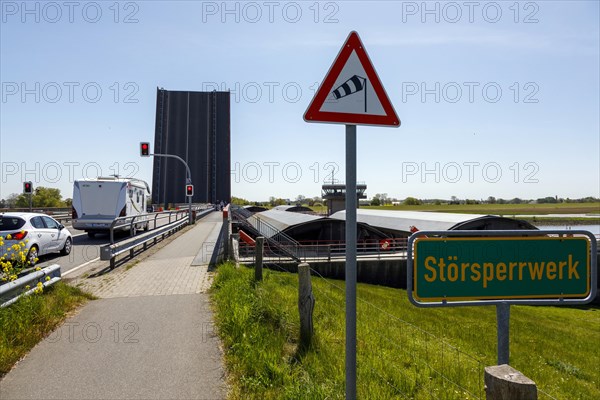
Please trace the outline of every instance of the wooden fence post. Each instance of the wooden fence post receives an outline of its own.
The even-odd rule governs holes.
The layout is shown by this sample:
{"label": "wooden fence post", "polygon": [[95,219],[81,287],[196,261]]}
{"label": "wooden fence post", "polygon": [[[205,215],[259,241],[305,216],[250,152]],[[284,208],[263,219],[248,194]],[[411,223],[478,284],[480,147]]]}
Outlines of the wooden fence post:
{"label": "wooden fence post", "polygon": [[312,290],[310,271],[310,266],[306,263],[302,263],[298,265],[299,291],[298,304],[300,319],[300,341],[301,347],[305,349],[309,347],[312,341],[313,329],[313,314],[315,299]]}
{"label": "wooden fence post", "polygon": [[235,261],[236,264],[236,268],[239,268],[240,253],[239,252],[239,244],[240,240],[239,233],[234,233],[236,234],[231,234],[230,247],[231,255],[230,253],[231,260]]}
{"label": "wooden fence post", "polygon": [[506,364],[501,365],[485,367],[485,375],[484,379],[485,383],[486,400],[538,400],[536,383],[522,374],[522,373]]}
{"label": "wooden fence post", "polygon": [[255,249],[255,281],[261,281],[262,279],[263,256],[264,244],[264,237],[260,236],[256,238]]}

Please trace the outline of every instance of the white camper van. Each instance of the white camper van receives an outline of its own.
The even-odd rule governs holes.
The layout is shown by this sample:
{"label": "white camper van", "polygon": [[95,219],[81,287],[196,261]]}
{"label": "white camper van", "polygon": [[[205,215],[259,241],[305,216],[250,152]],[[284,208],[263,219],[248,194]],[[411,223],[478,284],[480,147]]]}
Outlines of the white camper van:
{"label": "white camper van", "polygon": [[[146,213],[146,199],[150,192],[148,185],[145,181],[129,178],[107,177],[99,177],[95,179],[81,179],[74,182],[72,206],[72,224],[73,228],[86,231],[91,238],[97,233],[108,233],[114,219],[120,217],[131,217]],[[134,231],[143,229],[148,230],[148,220],[144,217],[135,220]],[[123,230],[129,230],[129,225],[127,225]]]}

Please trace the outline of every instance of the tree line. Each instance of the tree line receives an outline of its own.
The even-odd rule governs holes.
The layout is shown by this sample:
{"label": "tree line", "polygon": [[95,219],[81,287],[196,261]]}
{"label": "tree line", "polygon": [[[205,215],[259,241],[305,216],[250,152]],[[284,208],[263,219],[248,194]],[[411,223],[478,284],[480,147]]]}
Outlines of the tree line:
{"label": "tree line", "polygon": [[[396,198],[389,197],[387,193],[376,193],[367,203],[372,206],[397,205],[414,205],[429,204],[438,205],[447,204],[451,205],[466,204],[520,204],[535,203],[539,204],[550,203],[587,203],[600,202],[600,198],[596,198],[591,196],[576,199],[547,196],[542,198],[532,199],[523,199],[517,197],[510,199],[497,198],[491,195],[486,199],[461,199],[456,196],[451,196],[450,199],[421,199],[410,196],[400,200]],[[302,195],[298,195],[294,200],[271,196],[267,202],[250,201],[246,199],[237,197],[232,197],[232,203],[238,205],[256,205],[267,206],[290,205],[301,204],[299,205],[317,206],[323,203],[323,199],[319,196],[309,197]]]}
{"label": "tree line", "polygon": [[[63,200],[60,189],[41,187],[35,187],[33,194],[31,196],[32,206],[36,208],[58,208],[71,207],[72,199],[68,198]],[[14,193],[9,195],[6,199],[0,199],[0,209],[23,208],[28,208],[30,203],[29,194],[20,194]]]}

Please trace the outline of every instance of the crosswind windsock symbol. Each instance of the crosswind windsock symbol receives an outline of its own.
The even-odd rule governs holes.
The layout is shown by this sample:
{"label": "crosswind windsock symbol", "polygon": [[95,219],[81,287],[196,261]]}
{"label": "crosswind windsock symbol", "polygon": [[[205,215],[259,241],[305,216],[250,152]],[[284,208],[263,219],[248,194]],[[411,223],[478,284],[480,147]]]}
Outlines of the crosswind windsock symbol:
{"label": "crosswind windsock symbol", "polygon": [[362,91],[364,91],[364,103],[365,114],[367,111],[367,79],[358,75],[354,75],[349,79],[341,85],[336,88],[332,93],[335,99],[338,100],[349,95]]}

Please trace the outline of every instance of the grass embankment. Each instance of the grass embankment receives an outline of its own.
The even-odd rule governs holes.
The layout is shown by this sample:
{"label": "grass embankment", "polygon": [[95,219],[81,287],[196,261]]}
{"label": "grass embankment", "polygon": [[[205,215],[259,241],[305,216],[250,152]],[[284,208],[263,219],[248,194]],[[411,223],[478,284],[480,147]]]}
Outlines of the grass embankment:
{"label": "grass embankment", "polygon": [[[237,269],[230,263],[219,266],[212,292],[219,334],[223,341],[232,390],[229,397],[233,399],[344,399],[344,282],[313,277],[312,282],[316,302],[314,312],[315,337],[312,348],[304,352],[298,350],[299,327],[297,305],[297,275],[264,270],[264,281],[253,284],[253,271],[245,267]],[[418,399],[442,398],[458,399],[483,398],[483,367],[496,364],[495,307],[473,307],[422,309],[409,304],[406,291],[358,283],[358,397],[362,399],[387,399],[408,397]],[[512,306],[511,311],[511,365],[537,382],[538,388],[558,399],[600,399],[600,351],[600,311],[590,308]]]}
{"label": "grass embankment", "polygon": [[45,289],[44,293],[31,295],[20,299],[14,304],[8,307],[0,309],[0,377],[9,372],[13,365],[46,336],[50,333],[67,317],[68,313],[94,297],[61,282],[59,282],[49,288]]}

